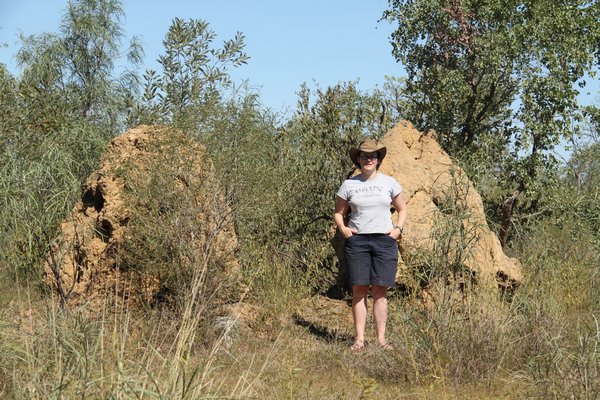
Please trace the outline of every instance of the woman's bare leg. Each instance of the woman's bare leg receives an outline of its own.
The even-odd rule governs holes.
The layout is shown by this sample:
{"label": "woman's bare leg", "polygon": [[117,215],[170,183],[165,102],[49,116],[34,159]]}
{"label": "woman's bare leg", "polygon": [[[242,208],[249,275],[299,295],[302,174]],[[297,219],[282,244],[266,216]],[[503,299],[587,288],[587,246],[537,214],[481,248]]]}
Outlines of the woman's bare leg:
{"label": "woman's bare leg", "polygon": [[386,332],[388,302],[387,301],[387,292],[388,288],[384,286],[379,286],[375,285],[372,287],[373,295],[373,316],[376,328],[377,340],[380,345],[385,345],[387,344],[385,336]]}
{"label": "woman's bare leg", "polygon": [[355,339],[355,343],[364,343],[364,336],[367,317],[367,297],[369,289],[369,285],[358,285],[353,287],[352,309],[355,327],[356,334]]}

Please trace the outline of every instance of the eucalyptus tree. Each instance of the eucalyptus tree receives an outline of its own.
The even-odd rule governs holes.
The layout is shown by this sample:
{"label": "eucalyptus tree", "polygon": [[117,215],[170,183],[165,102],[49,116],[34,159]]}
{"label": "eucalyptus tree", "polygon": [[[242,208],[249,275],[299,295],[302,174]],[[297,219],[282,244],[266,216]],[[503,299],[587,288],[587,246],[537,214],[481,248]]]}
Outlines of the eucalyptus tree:
{"label": "eucalyptus tree", "polygon": [[244,51],[245,45],[245,36],[239,32],[231,39],[224,41],[222,47],[213,46],[216,35],[207,22],[202,20],[174,18],[163,41],[164,53],[159,56],[158,62],[163,71],[147,70],[144,76],[145,80],[141,106],[132,117],[141,122],[155,122],[172,123],[181,128],[188,129],[197,129],[200,122],[208,118],[222,99],[222,90],[232,85],[229,73],[231,67],[238,67],[246,63],[249,58]]}
{"label": "eucalyptus tree", "polygon": [[593,74],[593,67],[598,63],[600,36],[600,7],[595,0],[485,0],[389,0],[389,8],[382,17],[397,27],[391,36],[394,57],[405,66],[408,72],[407,93],[411,100],[407,115],[420,130],[435,129],[444,147],[453,155],[483,156],[499,166],[506,198],[502,220],[502,240],[506,242],[509,224],[519,196],[527,190],[535,199],[536,181],[542,172],[553,165],[551,150],[563,139],[571,137],[574,133],[577,111],[577,84],[584,86],[586,74]]}
{"label": "eucalyptus tree", "polygon": [[137,85],[137,77],[134,72],[128,71],[119,75],[115,74],[116,63],[124,58],[134,67],[140,64],[143,52],[140,42],[134,37],[123,50],[121,44],[125,37],[122,25],[124,13],[121,0],[70,0],[60,26],[59,33],[46,33],[38,35],[21,35],[23,45],[16,57],[23,70],[21,81],[22,94],[27,100],[34,123],[43,123],[50,116],[60,119],[56,123],[60,124],[60,120],[65,115],[95,123],[103,123],[112,130],[123,129],[118,124],[122,118],[123,101]]}

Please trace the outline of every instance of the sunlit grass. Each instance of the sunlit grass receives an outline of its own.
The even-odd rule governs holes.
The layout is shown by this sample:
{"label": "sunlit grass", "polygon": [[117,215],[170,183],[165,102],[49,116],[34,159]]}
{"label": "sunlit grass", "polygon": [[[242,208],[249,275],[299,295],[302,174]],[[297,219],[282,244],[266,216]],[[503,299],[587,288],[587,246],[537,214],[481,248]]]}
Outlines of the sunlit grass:
{"label": "sunlit grass", "polygon": [[[95,163],[96,145],[87,153],[80,147],[64,148],[50,143],[27,163],[16,159],[0,168],[0,220],[6,229],[0,261],[0,398],[148,398],[245,398],[292,399],[426,398],[437,399],[489,398],[598,398],[600,394],[600,302],[598,254],[590,242],[593,235],[580,220],[568,220],[559,227],[550,222],[528,227],[526,240],[516,242],[511,251],[523,264],[525,278],[510,300],[471,284],[458,286],[446,280],[449,262],[441,244],[426,258],[428,268],[405,297],[399,292],[390,299],[389,338],[397,349],[387,353],[368,342],[364,354],[352,354],[345,339],[324,339],[292,318],[302,300],[314,295],[324,244],[313,237],[304,241],[276,236],[282,222],[273,217],[287,211],[281,193],[263,193],[277,188],[283,173],[255,177],[242,194],[232,189],[226,200],[243,226],[239,253],[241,290],[232,298],[217,298],[219,287],[209,255],[210,241],[194,254],[185,235],[196,228],[188,216],[197,214],[189,197],[173,196],[172,216],[139,213],[135,240],[128,243],[136,268],[152,267],[159,272],[165,259],[170,262],[174,301],[168,304],[147,304],[144,309],[121,298],[108,296],[101,305],[82,302],[61,312],[55,294],[43,283],[40,264],[61,223],[78,197],[82,181]],[[153,181],[132,182],[131,194],[145,193],[153,201],[166,201],[161,190],[167,183],[158,167]],[[458,224],[464,217],[457,209],[455,221],[450,211],[436,229],[436,235],[447,243],[467,243],[455,238]],[[222,304],[242,301],[252,312],[240,318],[220,314]],[[426,281],[427,292],[435,301],[426,303],[420,285]],[[256,173],[250,165],[238,170],[242,175]],[[169,243],[169,255],[156,243]],[[251,214],[254,203],[261,205],[256,214]],[[194,269],[182,262],[194,259]],[[86,153],[86,162],[73,156]],[[237,190],[236,179],[227,182]]]}

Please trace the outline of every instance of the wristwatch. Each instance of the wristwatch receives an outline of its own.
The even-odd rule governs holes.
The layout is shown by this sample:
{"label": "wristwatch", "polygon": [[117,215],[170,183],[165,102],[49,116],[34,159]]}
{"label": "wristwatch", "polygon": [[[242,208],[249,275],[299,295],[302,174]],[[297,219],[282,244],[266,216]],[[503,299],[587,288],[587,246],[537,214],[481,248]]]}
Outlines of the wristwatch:
{"label": "wristwatch", "polygon": [[393,229],[398,229],[401,235],[403,232],[403,228],[402,226],[394,225]]}

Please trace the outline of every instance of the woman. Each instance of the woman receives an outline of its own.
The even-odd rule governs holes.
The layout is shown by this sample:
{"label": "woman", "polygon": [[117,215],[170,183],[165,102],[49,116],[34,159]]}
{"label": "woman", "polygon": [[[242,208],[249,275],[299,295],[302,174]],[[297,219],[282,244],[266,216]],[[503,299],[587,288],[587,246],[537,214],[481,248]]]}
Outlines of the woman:
{"label": "woman", "polygon": [[[402,233],[407,216],[407,208],[400,184],[393,178],[378,171],[386,153],[386,147],[380,145],[372,139],[367,139],[359,147],[350,149],[350,157],[361,173],[345,181],[336,194],[334,220],[340,232],[345,239],[345,254],[353,297],[352,308],[356,334],[354,343],[350,349],[354,351],[363,351],[365,346],[364,336],[367,317],[367,296],[371,288],[373,298],[373,314],[376,330],[378,345],[385,349],[392,349],[385,338],[387,317],[387,289],[395,285],[398,257],[398,249],[397,240]],[[390,204],[399,213],[397,225],[393,225],[390,210]],[[349,225],[345,224],[345,217],[350,209]]]}

